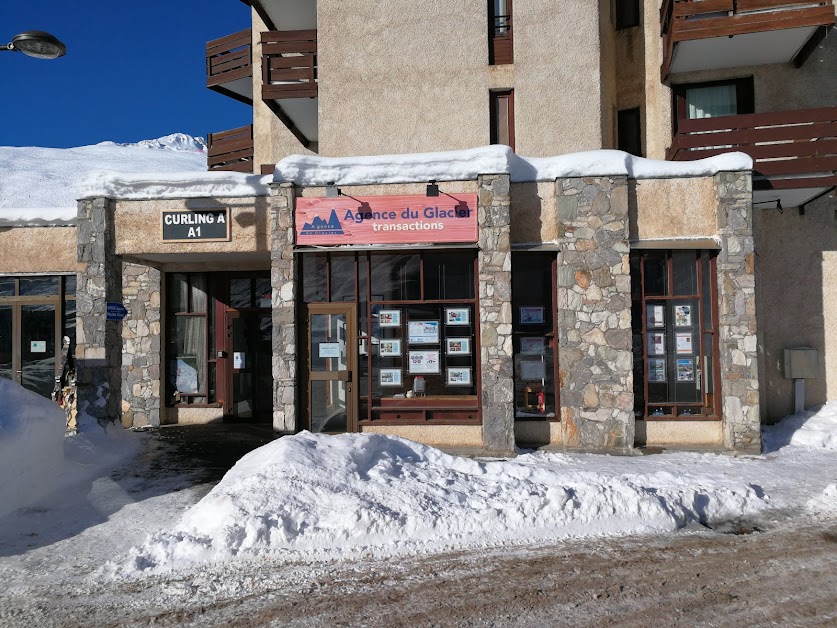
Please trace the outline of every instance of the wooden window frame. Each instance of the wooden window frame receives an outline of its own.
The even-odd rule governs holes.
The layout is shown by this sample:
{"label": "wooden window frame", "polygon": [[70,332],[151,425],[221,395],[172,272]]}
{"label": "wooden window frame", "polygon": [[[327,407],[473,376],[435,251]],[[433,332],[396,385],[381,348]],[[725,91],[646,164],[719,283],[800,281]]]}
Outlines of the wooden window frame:
{"label": "wooden window frame", "polygon": [[[705,251],[696,249],[668,250],[650,249],[636,251],[631,254],[639,259],[641,311],[641,327],[643,383],[643,416],[639,420],[653,421],[658,420],[678,421],[687,420],[705,420],[718,421],[722,419],[721,398],[722,400],[720,365],[719,328],[717,274],[717,254],[711,254],[709,260],[711,312],[712,319],[711,326],[707,329],[703,316],[703,270],[702,255]],[[692,403],[666,402],[649,403],[648,394],[648,373],[647,314],[647,301],[677,301],[686,299],[697,300],[702,322],[698,331],[700,339],[699,348],[699,358],[705,357],[705,336],[712,336],[712,373],[714,396],[708,413],[705,401]],[[673,252],[695,252],[697,293],[690,295],[673,295],[674,277]],[[645,258],[647,254],[656,255],[665,254],[667,281],[666,295],[645,295]],[[703,409],[701,415],[678,415],[679,407],[694,408],[699,406]],[[673,413],[665,415],[653,415],[649,413],[649,406],[668,408]]]}
{"label": "wooden window frame", "polygon": [[[494,14],[494,0],[488,0],[488,33],[489,65],[500,65],[513,64],[514,60],[513,47],[514,49],[513,36],[513,0],[507,0],[507,16],[499,16]],[[506,17],[505,24],[497,25],[497,20]],[[505,32],[498,34],[498,30],[505,28]]]}
{"label": "wooden window frame", "polygon": [[[165,318],[167,326],[180,317],[204,318],[206,322],[204,326],[204,339],[206,350],[206,373],[200,390],[196,393],[180,393],[180,397],[190,399],[203,397],[207,400],[202,403],[184,403],[172,401],[169,391],[169,372],[171,360],[170,348],[167,342],[163,353],[165,359],[163,388],[165,395],[165,407],[188,408],[196,408],[219,407],[218,403],[211,399],[209,393],[209,379],[210,363],[216,364],[215,356],[211,354],[210,349],[213,345],[213,340],[210,336],[210,311],[213,315],[216,301],[212,273],[198,272],[185,272],[173,271],[166,274],[165,282],[166,288],[166,299]],[[187,311],[173,311],[169,309],[171,286],[171,278],[175,275],[183,275],[190,277],[201,275],[205,277],[206,300],[206,312],[191,312],[192,304],[191,291],[187,289],[186,300]],[[217,367],[216,368],[216,396],[218,392]]]}
{"label": "wooden window frame", "polygon": [[490,117],[490,144],[500,144],[499,139],[498,112],[500,99],[507,99],[508,105],[508,117],[507,121],[508,127],[509,147],[515,151],[515,134],[514,111],[514,89],[502,89],[489,91],[490,97],[489,109]]}
{"label": "wooden window frame", "polygon": [[748,76],[740,78],[705,82],[676,84],[671,86],[673,102],[672,111],[672,124],[673,134],[677,134],[679,120],[689,120],[686,103],[686,90],[725,85],[734,85],[736,89],[736,115],[743,115],[755,113],[754,76]]}

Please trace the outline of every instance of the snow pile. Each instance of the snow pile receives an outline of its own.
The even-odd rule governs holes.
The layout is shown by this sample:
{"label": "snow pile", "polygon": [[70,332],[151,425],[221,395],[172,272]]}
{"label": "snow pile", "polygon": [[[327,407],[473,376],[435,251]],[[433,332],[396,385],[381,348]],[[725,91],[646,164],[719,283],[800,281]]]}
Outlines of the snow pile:
{"label": "snow pile", "polygon": [[548,181],[563,177],[623,175],[638,179],[669,177],[710,176],[722,171],[752,170],[752,159],[744,153],[735,152],[699,160],[679,162],[644,159],[618,150],[597,150],[544,158],[528,158],[516,155],[508,146],[492,145],[474,149],[446,152],[331,158],[306,155],[292,155],[281,160],[275,167],[274,178],[275,182],[291,182],[303,186],[322,186],[332,182],[338,185],[380,184],[437,181],[472,180],[481,174],[495,174],[508,173],[512,182]]}
{"label": "snow pile", "polygon": [[73,224],[76,216],[76,190],[78,181],[92,171],[104,168],[119,173],[151,171],[161,173],[206,170],[206,155],[203,140],[178,133],[154,140],[148,140],[133,144],[117,144],[112,142],[67,149],[32,147],[0,147],[0,226],[28,224]]}
{"label": "snow pile", "polygon": [[786,417],[776,424],[763,427],[764,447],[766,452],[775,451],[785,446],[790,446],[814,448],[830,450],[837,450],[837,401],[832,401],[822,406]]}
{"label": "snow pile", "polygon": [[484,462],[447,455],[431,447],[386,435],[352,434],[325,436],[306,432],[271,442],[245,456],[203,500],[188,510],[174,530],[152,534],[143,546],[132,549],[127,562],[115,567],[116,574],[129,575],[153,568],[168,568],[197,561],[220,560],[240,554],[282,550],[321,556],[357,551],[392,552],[543,539],[672,531],[691,523],[734,519],[763,510],[768,502],[762,491],[741,481],[663,471],[634,474],[573,470],[568,455],[528,454],[511,461]]}
{"label": "snow pile", "polygon": [[104,170],[91,172],[79,182],[78,189],[79,198],[86,198],[102,196],[121,199],[179,198],[233,197],[265,196],[269,194],[269,185],[272,180],[272,175],[251,175],[227,171],[204,172],[161,173],[157,172],[137,173],[117,173]]}
{"label": "snow pile", "polygon": [[0,517],[19,508],[33,503],[54,489],[63,464],[62,447],[66,424],[65,414],[55,403],[6,379],[0,378]]}

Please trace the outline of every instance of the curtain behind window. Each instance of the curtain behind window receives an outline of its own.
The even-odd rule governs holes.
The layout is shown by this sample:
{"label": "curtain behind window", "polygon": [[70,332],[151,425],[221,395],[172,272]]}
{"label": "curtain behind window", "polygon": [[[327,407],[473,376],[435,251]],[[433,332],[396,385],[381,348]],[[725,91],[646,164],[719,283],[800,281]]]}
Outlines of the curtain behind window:
{"label": "curtain behind window", "polygon": [[686,89],[686,99],[687,111],[689,119],[711,118],[721,116],[737,114],[737,105],[736,86],[732,84]]}

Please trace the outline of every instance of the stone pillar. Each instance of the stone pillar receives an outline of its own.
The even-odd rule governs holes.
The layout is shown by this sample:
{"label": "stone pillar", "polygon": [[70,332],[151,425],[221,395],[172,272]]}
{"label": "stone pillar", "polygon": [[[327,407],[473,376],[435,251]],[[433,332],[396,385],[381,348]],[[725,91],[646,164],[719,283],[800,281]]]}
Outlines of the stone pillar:
{"label": "stone pillar", "polygon": [[121,414],[124,427],[160,426],[161,385],[161,273],[157,268],[131,263],[122,263],[122,301],[128,312],[122,323],[122,371]]}
{"label": "stone pillar", "polygon": [[750,172],[721,172],[714,177],[718,198],[718,223],[721,247],[717,262],[720,362],[725,446],[736,451],[746,453],[761,453],[759,394],[759,381],[755,295],[755,270],[754,241],[752,231],[752,176]]}
{"label": "stone pillar", "polygon": [[561,179],[556,181],[557,206],[563,234],[559,244],[558,271],[558,306],[560,401],[564,447],[589,451],[631,451],[634,440],[633,356],[632,352],[627,179],[623,176]]}
{"label": "stone pillar", "polygon": [[296,283],[293,247],[294,241],[294,221],[293,217],[295,193],[293,183],[272,184],[269,200],[271,255],[272,316],[273,330],[272,340],[273,356],[272,364],[273,384],[273,427],[276,432],[293,433],[298,430],[296,395],[297,390]]}
{"label": "stone pillar", "polygon": [[79,200],[77,218],[77,249],[78,261],[85,265],[85,270],[78,273],[77,296],[77,343],[76,347],[77,395],[79,409],[102,422],[117,420],[119,411],[118,399],[121,387],[121,338],[119,332],[119,323],[106,321],[107,301],[121,302],[121,265],[115,254],[114,227],[113,222],[114,202],[106,197]]}
{"label": "stone pillar", "polygon": [[483,435],[483,445],[487,451],[499,455],[508,455],[514,452],[514,401],[511,286],[510,211],[510,180],[507,174],[497,175],[481,175],[478,180],[479,190],[478,212],[479,246],[478,258],[481,362],[481,392]]}

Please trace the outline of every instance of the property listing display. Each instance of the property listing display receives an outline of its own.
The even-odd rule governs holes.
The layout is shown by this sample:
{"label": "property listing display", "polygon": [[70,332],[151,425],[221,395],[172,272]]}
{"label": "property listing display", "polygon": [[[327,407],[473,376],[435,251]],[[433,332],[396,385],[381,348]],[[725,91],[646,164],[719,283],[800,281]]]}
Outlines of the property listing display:
{"label": "property listing display", "polygon": [[638,416],[669,417],[719,416],[714,393],[716,373],[713,357],[716,353],[717,334],[714,297],[714,257],[706,251],[654,251],[634,255],[632,261],[632,298],[634,305],[633,329],[634,339],[634,390]]}
{"label": "property listing display", "polygon": [[404,244],[413,243],[472,243],[477,241],[477,195],[472,193],[429,197],[423,195],[403,196],[317,198],[300,198],[296,200],[295,223],[297,245]]}

